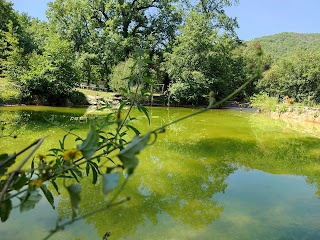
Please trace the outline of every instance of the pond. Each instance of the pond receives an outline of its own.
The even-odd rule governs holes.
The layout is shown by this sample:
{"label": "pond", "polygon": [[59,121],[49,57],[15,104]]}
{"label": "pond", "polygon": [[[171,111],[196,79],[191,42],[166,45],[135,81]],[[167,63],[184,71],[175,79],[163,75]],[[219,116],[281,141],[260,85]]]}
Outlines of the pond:
{"label": "pond", "polygon": [[[131,200],[68,226],[62,231],[55,234],[51,239],[102,239],[106,232],[110,232],[110,239],[258,239],[320,239],[320,160],[320,140],[316,137],[291,130],[286,124],[252,112],[241,112],[237,110],[210,110],[210,111],[170,126],[165,133],[159,135],[157,141],[152,145],[147,147],[139,156],[139,164],[119,198],[130,196]],[[15,131],[17,139],[1,138],[0,153],[18,151],[39,137],[46,136],[45,141],[39,152],[44,152],[57,145],[64,134],[63,129],[78,127],[77,134],[85,136],[90,124],[104,115],[89,113],[84,109],[37,107],[9,107],[0,109],[0,120],[19,124]],[[67,219],[71,214],[70,205],[67,192],[62,190],[60,195],[55,196],[55,211],[44,198],[33,210],[21,213],[15,208],[8,221],[0,224],[1,239],[42,239],[54,228],[58,218]],[[137,114],[136,127],[144,132],[185,115],[192,113],[195,109],[173,108],[150,108],[151,126],[148,126],[146,118]],[[102,194],[101,180],[94,188],[90,179],[83,179],[79,214],[84,214],[105,205],[112,196]],[[61,122],[61,127],[50,125],[45,118]],[[75,142],[70,140],[67,144],[74,146]]]}

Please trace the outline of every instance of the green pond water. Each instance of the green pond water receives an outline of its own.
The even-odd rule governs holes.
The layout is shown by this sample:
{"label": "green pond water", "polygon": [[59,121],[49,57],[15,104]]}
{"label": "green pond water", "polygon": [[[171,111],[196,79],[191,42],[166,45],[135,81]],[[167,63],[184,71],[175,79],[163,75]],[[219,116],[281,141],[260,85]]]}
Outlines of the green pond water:
{"label": "green pond water", "polygon": [[[129,196],[131,200],[121,205],[96,214],[67,227],[55,235],[50,239],[101,239],[106,232],[112,233],[109,239],[272,239],[280,240],[291,239],[320,239],[320,139],[291,130],[287,125],[256,113],[231,110],[212,110],[168,127],[166,132],[158,136],[157,141],[142,152],[139,156],[140,163],[119,198]],[[63,128],[79,127],[76,133],[85,136],[90,124],[103,119],[103,113],[89,113],[84,109],[35,107],[10,107],[0,109],[0,120],[12,122],[11,127],[18,121],[17,139],[0,138],[0,153],[18,151],[39,137],[46,136],[45,141],[38,153],[42,153],[57,145],[64,133],[60,128],[48,124],[43,117],[61,122]],[[29,239],[42,239],[53,229],[58,218],[68,218],[71,214],[67,191],[63,190],[55,200],[56,210],[44,199],[31,211],[20,213],[17,208],[12,212],[8,221],[0,224],[0,240]],[[146,118],[137,114],[136,127],[144,132],[197,110],[178,108],[150,108],[151,126],[148,127]],[[83,179],[79,214],[84,214],[105,205],[113,195],[102,195],[100,180],[95,188],[89,179]],[[67,145],[74,146],[74,141],[70,139]]]}

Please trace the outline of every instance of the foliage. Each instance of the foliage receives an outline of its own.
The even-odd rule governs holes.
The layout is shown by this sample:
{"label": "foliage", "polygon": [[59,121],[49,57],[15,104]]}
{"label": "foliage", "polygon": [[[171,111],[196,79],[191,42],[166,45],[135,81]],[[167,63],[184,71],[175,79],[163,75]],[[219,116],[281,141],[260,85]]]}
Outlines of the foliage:
{"label": "foliage", "polygon": [[[141,48],[149,60],[155,64],[149,64],[146,70],[148,75],[157,76],[157,81],[162,82],[169,86],[169,76],[164,68],[159,67],[161,63],[165,61],[164,54],[170,53],[180,32],[179,27],[187,21],[191,21],[189,15],[199,14],[199,28],[205,21],[211,30],[203,33],[203,36],[211,31],[217,40],[220,41],[217,32],[223,33],[221,43],[213,52],[218,53],[222,51],[226,57],[216,65],[231,61],[228,51],[233,48],[226,45],[230,43],[222,43],[229,38],[236,38],[234,30],[237,25],[236,20],[227,16],[223,10],[224,6],[229,6],[238,1],[186,1],[182,0],[164,1],[108,1],[104,0],[94,1],[57,0],[49,3],[47,14],[49,21],[48,23],[40,21],[14,11],[11,5],[2,0],[6,17],[1,18],[2,29],[0,33],[4,40],[0,41],[1,54],[0,59],[1,70],[6,78],[23,87],[23,99],[26,103],[55,105],[63,104],[74,86],[75,82],[84,81],[88,83],[100,83],[108,85],[111,76],[114,80],[114,67],[131,57],[136,48]],[[209,89],[206,82],[211,77],[197,69],[190,69],[192,76],[201,83],[195,89],[195,98],[202,100],[207,92],[199,94],[204,89]],[[217,58],[224,58],[221,53]],[[223,70],[212,69],[211,72]],[[191,36],[196,37],[196,32]],[[171,79],[176,83],[176,79]],[[225,50],[223,45],[227,46]]]}
{"label": "foliage", "polygon": [[19,86],[14,85],[7,80],[3,78],[0,78],[0,104],[3,103],[18,103],[20,100],[21,94]]}
{"label": "foliage", "polygon": [[296,103],[303,103],[309,105],[316,103],[320,101],[319,93],[318,78],[320,69],[319,62],[319,54],[320,34],[315,34],[282,33],[255,39],[247,43],[249,45],[259,43],[268,57],[271,68],[265,73],[263,78],[258,81],[256,87],[255,86],[256,91],[262,91],[268,93],[270,96],[282,99],[286,97],[294,98]]}
{"label": "foliage", "polygon": [[[251,77],[254,73],[254,63],[260,62],[266,67],[265,71],[269,68],[272,63],[272,61],[271,57],[267,54],[266,55],[264,50],[259,42],[245,42],[247,43],[243,43],[236,48],[233,52],[233,53],[236,57],[238,59],[239,65],[238,67],[242,69],[244,75],[244,79],[247,79]],[[258,76],[256,80],[252,82],[252,84],[242,92],[242,97],[240,94],[239,100],[241,101],[242,100],[249,101],[251,96],[255,93],[259,92],[259,89],[257,89],[257,84],[260,79],[262,79],[262,76]],[[257,48],[261,48],[263,50],[263,54],[261,54],[262,52],[261,51],[258,55],[256,50]],[[268,71],[263,74],[265,75],[268,74]]]}
{"label": "foliage", "polygon": [[257,87],[266,92],[271,96],[278,97],[283,100],[287,96],[294,98],[298,102],[307,102],[310,97],[313,101],[320,102],[320,93],[319,76],[320,66],[319,64],[320,56],[317,52],[297,51],[293,54],[282,58],[275,62],[269,71],[266,72],[264,78],[259,81]]}
{"label": "foliage", "polygon": [[277,109],[278,99],[274,97],[269,97],[267,93],[260,93],[258,94],[254,94],[250,99],[251,105],[254,107],[258,108],[262,111],[274,112]]}
{"label": "foliage", "polygon": [[293,54],[297,51],[307,51],[309,52],[314,51],[318,51],[320,44],[320,33],[312,33],[308,34],[300,33],[286,32],[254,39],[249,42],[259,42],[267,55],[271,55],[275,59],[280,59],[288,56]]}
{"label": "foliage", "polygon": [[181,35],[177,38],[176,44],[173,48],[172,53],[166,55],[166,61],[164,66],[172,80],[172,84],[169,90],[171,99],[179,102],[196,104],[203,103],[210,91],[213,91],[217,100],[221,99],[231,93],[230,89],[234,89],[241,85],[244,80],[244,76],[240,66],[241,62],[240,58],[235,56],[232,52],[237,45],[237,40],[227,34],[219,35],[218,30],[207,17],[206,15],[202,15],[197,12],[191,12],[188,17],[184,26],[180,28]]}
{"label": "foliage", "polygon": [[127,78],[137,73],[137,69],[134,69],[134,65],[135,61],[131,58],[130,58],[125,61],[121,62],[120,62],[113,68],[112,73],[110,76],[109,87],[110,85],[111,90],[115,91],[116,92],[120,92],[120,91],[128,86],[128,83]]}
{"label": "foliage", "polygon": [[[86,1],[58,0],[57,1],[49,3],[48,16],[51,26],[56,29],[60,36],[72,43],[74,49],[79,55],[81,63],[81,55],[92,56],[95,60],[94,64],[97,70],[100,74],[100,81],[108,82],[107,76],[110,72],[112,67],[120,61],[126,60],[138,45],[147,50],[151,56],[161,53],[165,47],[175,36],[177,28],[181,21],[181,11],[177,8],[176,1],[110,1],[102,0],[90,2]],[[91,79],[86,77],[81,78],[91,82]],[[152,10],[152,14],[148,13]]]}
{"label": "foliage", "polygon": [[24,14],[18,15],[11,7],[8,11],[16,18],[10,19],[2,24],[6,26],[0,30],[1,39],[0,44],[0,74],[6,78],[11,83],[21,89],[22,96],[24,103],[45,104],[55,105],[64,103],[67,96],[72,89],[74,84],[78,80],[74,69],[73,54],[70,47],[70,43],[61,39],[52,31],[49,35],[49,30],[44,22],[33,20]]}
{"label": "foliage", "polygon": [[96,82],[101,79],[101,78],[98,67],[96,64],[98,55],[90,53],[83,52],[85,53],[79,53],[76,57],[76,62],[75,64],[81,78],[82,82],[87,82],[88,84]]}
{"label": "foliage", "polygon": [[[26,101],[28,102],[41,101],[39,102],[34,102],[39,104],[62,105],[74,85],[78,80],[73,64],[72,58],[72,54],[70,49],[70,45],[67,41],[59,39],[57,35],[52,34],[44,49],[43,55],[36,54],[34,53],[30,55],[29,64],[29,71],[21,77],[21,83],[24,88],[24,96]],[[44,93],[43,89],[47,89]]]}
{"label": "foliage", "polygon": [[76,91],[76,90],[69,93],[68,98],[69,101],[74,105],[78,106],[87,105],[88,103],[87,99],[85,94],[79,91]]}

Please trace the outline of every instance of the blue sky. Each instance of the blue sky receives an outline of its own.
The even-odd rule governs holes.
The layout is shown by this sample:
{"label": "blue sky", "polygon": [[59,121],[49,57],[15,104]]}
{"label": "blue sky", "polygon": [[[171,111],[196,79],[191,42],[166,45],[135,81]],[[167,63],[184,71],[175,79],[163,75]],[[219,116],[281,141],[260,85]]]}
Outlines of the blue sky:
{"label": "blue sky", "polygon": [[[259,37],[284,32],[313,33],[320,33],[320,0],[241,0],[238,5],[226,9],[226,13],[230,16],[237,17],[238,22],[240,27],[237,31],[239,38],[243,40],[250,40]],[[27,12],[30,16],[37,17],[42,20],[46,20],[45,13],[47,8],[47,4],[51,0],[11,0],[14,4],[14,9],[20,12]]]}

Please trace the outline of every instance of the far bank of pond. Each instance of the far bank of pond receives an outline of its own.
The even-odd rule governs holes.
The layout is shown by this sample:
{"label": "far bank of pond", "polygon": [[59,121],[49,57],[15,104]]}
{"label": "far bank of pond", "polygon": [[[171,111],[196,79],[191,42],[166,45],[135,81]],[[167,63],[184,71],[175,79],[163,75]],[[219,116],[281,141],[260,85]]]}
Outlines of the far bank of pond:
{"label": "far bank of pond", "polygon": [[[282,122],[273,120],[269,116],[238,110],[212,110],[171,126],[150,146],[139,155],[139,165],[120,197],[130,196],[131,200],[125,204],[97,214],[67,227],[64,231],[58,233],[51,239],[100,239],[108,231],[111,235],[110,239],[295,239],[320,239],[320,160],[320,140],[314,136],[295,131]],[[0,153],[17,151],[39,137],[46,136],[46,141],[40,150],[41,154],[58,145],[58,141],[65,134],[62,129],[49,124],[45,119],[50,119],[61,123],[64,129],[77,127],[76,133],[85,137],[91,123],[103,121],[105,114],[90,112],[81,108],[18,107],[0,108],[0,119],[14,124],[18,122],[17,139],[0,138]],[[71,214],[67,191],[63,191],[61,196],[55,195],[56,212],[44,199],[33,211],[20,213],[17,208],[8,221],[0,225],[1,239],[42,239],[53,228],[58,217],[68,218]],[[136,112],[137,119],[133,125],[143,132],[198,110],[182,108],[149,108],[152,126],[148,126],[146,118]],[[101,180],[94,188],[90,179],[84,178],[81,183],[83,189],[79,214],[83,214],[105,205],[113,195],[103,195],[101,189]],[[67,143],[70,147],[75,146],[74,139],[70,138]]]}
{"label": "far bank of pond", "polygon": [[287,106],[284,111],[280,111],[278,108],[277,111],[271,112],[267,115],[269,115],[274,119],[282,121],[286,123],[288,127],[290,127],[297,131],[298,131],[309,134],[315,136],[320,137],[320,110],[319,108],[315,108],[304,106],[298,106],[300,107],[292,106]]}

